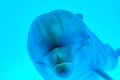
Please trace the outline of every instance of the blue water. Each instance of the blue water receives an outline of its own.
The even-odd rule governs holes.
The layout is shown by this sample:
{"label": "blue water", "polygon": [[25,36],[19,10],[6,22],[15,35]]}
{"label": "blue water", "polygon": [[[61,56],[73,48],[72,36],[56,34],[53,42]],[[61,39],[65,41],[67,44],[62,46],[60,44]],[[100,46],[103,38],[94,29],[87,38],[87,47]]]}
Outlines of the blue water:
{"label": "blue water", "polygon": [[[48,12],[53,10],[60,9],[68,10],[75,13],[80,13],[82,14],[84,18],[83,19],[86,24],[88,27],[102,42],[107,43],[114,49],[120,48],[120,1],[118,0],[98,0],[100,1],[94,0],[68,0],[59,0],[61,1],[53,0],[0,0],[0,48],[0,80],[43,80],[43,79],[33,66],[32,62],[29,57],[28,54],[26,46],[27,46],[27,38],[29,27],[31,23],[35,18],[41,14]],[[120,58],[117,66],[115,70],[108,73],[115,80],[120,80]]]}

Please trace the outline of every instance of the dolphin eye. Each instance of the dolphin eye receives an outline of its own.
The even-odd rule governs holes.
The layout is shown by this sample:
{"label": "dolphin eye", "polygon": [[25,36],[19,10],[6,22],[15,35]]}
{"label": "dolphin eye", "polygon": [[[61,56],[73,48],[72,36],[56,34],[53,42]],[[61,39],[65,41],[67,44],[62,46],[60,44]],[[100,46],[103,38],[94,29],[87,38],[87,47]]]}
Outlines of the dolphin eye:
{"label": "dolphin eye", "polygon": [[90,37],[88,34],[87,38],[89,39]]}
{"label": "dolphin eye", "polygon": [[83,19],[83,18],[82,14],[79,14],[78,12],[77,16],[81,19]]}

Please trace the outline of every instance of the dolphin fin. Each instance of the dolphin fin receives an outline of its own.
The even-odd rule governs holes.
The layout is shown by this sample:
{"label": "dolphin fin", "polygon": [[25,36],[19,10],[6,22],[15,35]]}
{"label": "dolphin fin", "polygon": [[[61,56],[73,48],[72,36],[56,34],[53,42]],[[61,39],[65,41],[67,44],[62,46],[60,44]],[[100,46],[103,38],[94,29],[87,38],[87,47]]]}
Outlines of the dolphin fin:
{"label": "dolphin fin", "polygon": [[113,80],[112,77],[111,77],[106,73],[98,67],[96,67],[98,66],[94,67],[93,71],[99,75],[106,80]]}

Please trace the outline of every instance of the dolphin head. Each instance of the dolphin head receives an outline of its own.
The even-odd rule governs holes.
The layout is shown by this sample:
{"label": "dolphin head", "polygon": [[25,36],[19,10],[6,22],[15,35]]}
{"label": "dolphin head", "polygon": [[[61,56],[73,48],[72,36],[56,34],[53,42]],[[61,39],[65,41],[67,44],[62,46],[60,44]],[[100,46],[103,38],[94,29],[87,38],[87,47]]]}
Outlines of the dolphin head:
{"label": "dolphin head", "polygon": [[[88,54],[86,51],[90,49],[84,50],[86,47],[87,49],[86,45],[89,45],[89,37],[90,39],[89,31],[84,23],[83,24],[82,17],[83,19],[82,15],[78,14],[77,15],[72,13],[68,11],[62,10],[57,10],[55,11],[54,11],[41,15],[34,20],[30,28],[28,38],[28,51],[34,64],[38,71],[43,77],[46,80],[62,80],[60,79],[74,80],[74,79],[80,72],[79,73],[80,68],[82,68],[81,73],[84,71],[83,67],[86,68],[84,65],[85,65],[84,63],[89,63],[89,56],[87,56]],[[83,60],[84,62],[83,64]],[[79,70],[78,69],[79,67]]]}

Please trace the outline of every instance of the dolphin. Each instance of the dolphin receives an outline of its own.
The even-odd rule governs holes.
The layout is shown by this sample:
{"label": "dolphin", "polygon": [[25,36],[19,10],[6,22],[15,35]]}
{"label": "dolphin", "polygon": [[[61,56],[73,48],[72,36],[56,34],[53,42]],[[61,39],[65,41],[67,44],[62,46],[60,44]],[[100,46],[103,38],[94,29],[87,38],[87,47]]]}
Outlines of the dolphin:
{"label": "dolphin", "polygon": [[44,79],[45,80],[98,80],[102,78],[106,80],[113,80],[112,77],[107,74],[108,71],[114,70],[117,65],[118,61],[118,57],[120,56],[120,48],[116,51],[111,48],[108,44],[105,44],[98,39],[93,32],[90,31],[83,21],[83,16],[80,14],[75,14],[69,11],[63,10],[55,10],[41,15],[36,18],[32,23],[29,30],[28,34],[27,47],[29,55],[35,67],[40,74]]}

